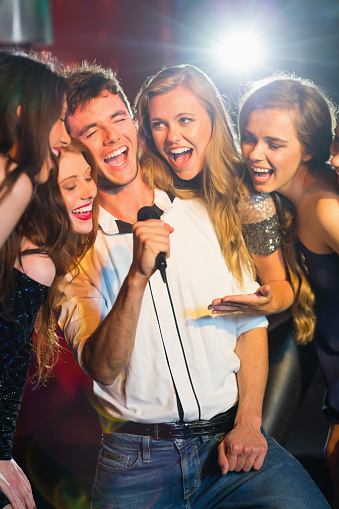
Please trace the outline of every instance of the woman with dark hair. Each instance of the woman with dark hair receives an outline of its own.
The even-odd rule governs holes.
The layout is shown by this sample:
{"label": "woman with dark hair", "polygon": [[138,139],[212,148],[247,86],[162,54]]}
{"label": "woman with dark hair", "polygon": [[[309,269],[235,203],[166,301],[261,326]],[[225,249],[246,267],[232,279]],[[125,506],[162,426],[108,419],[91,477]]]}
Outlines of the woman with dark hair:
{"label": "woman with dark hair", "polygon": [[[336,174],[327,163],[330,156],[330,147],[332,142],[333,165],[338,151],[337,132],[333,143],[332,138],[335,124],[334,108],[324,92],[309,81],[291,76],[278,75],[253,84],[240,102],[239,127],[243,156],[255,189],[260,192],[274,193],[279,208],[284,234],[284,254],[291,274],[295,273],[295,285],[301,285],[301,279],[297,276],[306,270],[315,295],[315,310],[320,337],[315,337],[315,346],[327,387],[323,411],[330,423],[330,430],[325,450],[326,459],[337,491],[339,484],[339,338],[337,319],[338,308],[339,266],[339,197]],[[305,305],[309,296],[299,293],[299,306]]]}
{"label": "woman with dark hair", "polygon": [[65,117],[65,106],[63,105],[66,89],[65,81],[54,69],[54,62],[46,57],[46,63],[42,63],[35,54],[29,55],[4,50],[0,52],[0,117],[1,121],[0,136],[0,214],[3,219],[0,223],[0,248],[19,220],[31,199],[38,184],[46,181],[48,177],[48,171],[60,150],[59,135],[55,126],[54,130],[56,136],[55,141],[51,132],[53,125]]}
{"label": "woman with dark hair", "polygon": [[[66,86],[64,78],[52,72],[52,84],[46,79],[39,81],[39,76],[46,65],[32,60],[35,68],[36,89],[44,82],[44,88],[36,96],[22,95],[16,99],[16,122],[20,124],[31,116],[30,132],[23,136],[21,126],[16,136],[0,147],[6,147],[6,176],[2,187],[5,198],[9,196],[22,174],[29,168],[30,193],[34,193],[29,205],[17,223],[0,250],[1,291],[0,296],[0,334],[1,338],[0,389],[0,507],[33,508],[34,502],[29,482],[12,457],[12,439],[30,361],[34,323],[37,334],[34,349],[37,365],[36,378],[39,383],[43,382],[58,356],[58,345],[52,308],[57,292],[57,281],[76,266],[76,259],[84,254],[94,241],[92,205],[97,190],[92,178],[96,176],[96,168],[89,150],[78,142],[73,142],[69,150],[66,146],[71,142],[64,125],[66,109]],[[0,71],[4,60],[14,74],[19,62],[25,68],[27,56],[8,56],[2,59],[0,54]],[[34,136],[34,127],[38,129],[40,140]],[[61,164],[59,171],[56,156],[60,156]],[[32,144],[27,146],[26,139],[31,137]],[[25,104],[30,98],[33,104]],[[41,131],[41,125],[45,125],[45,131]],[[3,132],[1,140],[6,139]]]}

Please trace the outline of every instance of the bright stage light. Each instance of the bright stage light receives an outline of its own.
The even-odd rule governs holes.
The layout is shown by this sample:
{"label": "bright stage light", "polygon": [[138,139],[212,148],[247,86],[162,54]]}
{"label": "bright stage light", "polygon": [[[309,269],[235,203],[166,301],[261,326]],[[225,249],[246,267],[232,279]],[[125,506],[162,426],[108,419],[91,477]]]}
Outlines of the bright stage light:
{"label": "bright stage light", "polygon": [[256,34],[247,30],[240,30],[231,32],[219,42],[218,48],[216,51],[218,62],[220,64],[226,69],[238,72],[247,71],[252,68],[261,64],[267,55],[263,45]]}

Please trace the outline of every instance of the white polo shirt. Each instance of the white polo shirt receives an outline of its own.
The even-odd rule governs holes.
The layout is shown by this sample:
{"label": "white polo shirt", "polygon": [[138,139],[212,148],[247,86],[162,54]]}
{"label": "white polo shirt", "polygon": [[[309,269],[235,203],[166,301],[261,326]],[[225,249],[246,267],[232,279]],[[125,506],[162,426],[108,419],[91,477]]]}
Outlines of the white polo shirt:
{"label": "white polo shirt", "polygon": [[[199,418],[197,398],[201,409],[201,419],[208,419],[234,405],[238,399],[236,374],[241,363],[234,352],[238,336],[252,328],[268,326],[265,318],[241,313],[214,317],[207,308],[214,298],[241,293],[253,293],[259,286],[251,277],[245,276],[245,286],[241,288],[226,266],[214,230],[204,207],[198,199],[182,200],[175,198],[173,203],[165,192],[155,190],[154,202],[163,212],[162,219],[175,228],[170,237],[171,253],[167,263],[167,278],[179,330],[176,326],[167,290],[159,271],[152,276],[144,294],[137,330],[134,349],[128,364],[112,385],[108,386],[94,382],[94,391],[105,411],[114,418],[139,422],[169,422],[178,420],[177,402],[170,371],[173,377],[184,411],[185,422],[195,420]],[[79,275],[69,284],[65,284],[59,319],[59,325],[80,364],[83,346],[87,339],[112,308],[132,261],[133,233],[119,233],[118,223],[107,211],[101,209],[99,218],[100,230],[94,247],[81,262]],[[178,338],[180,333],[183,349]]]}

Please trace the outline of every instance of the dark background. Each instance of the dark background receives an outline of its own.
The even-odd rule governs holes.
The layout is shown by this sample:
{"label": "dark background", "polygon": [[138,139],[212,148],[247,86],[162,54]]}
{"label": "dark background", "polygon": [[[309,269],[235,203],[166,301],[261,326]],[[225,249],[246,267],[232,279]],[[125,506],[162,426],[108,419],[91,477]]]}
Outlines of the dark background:
{"label": "dark background", "polygon": [[[339,44],[339,0],[81,0],[52,0],[49,4],[53,31],[53,43],[37,45],[26,41],[21,45],[26,49],[51,51],[61,62],[71,64],[87,59],[115,69],[131,102],[145,79],[163,67],[183,63],[190,63],[199,67],[209,75],[223,94],[229,98],[231,108],[235,110],[239,93],[248,81],[265,77],[277,71],[294,72],[298,75],[312,80],[325,89],[333,100],[339,103],[339,72],[337,55]],[[47,387],[34,390],[28,382],[19,418],[14,455],[31,480],[38,509],[74,509],[87,507],[89,489],[94,476],[101,431],[91,395],[91,380],[83,374],[66,346],[54,373],[54,377]],[[322,396],[324,389],[321,377],[318,373],[290,436],[287,447],[302,460],[327,497],[331,500],[331,488],[322,455],[322,450],[327,430],[327,424],[321,413]],[[223,52],[221,58],[216,55],[219,39],[239,26],[255,33],[265,42],[266,57],[252,68],[248,63],[237,70],[223,67],[237,51],[240,41],[236,36]],[[251,63],[258,55],[250,41],[245,48],[245,55]],[[2,5],[10,0],[0,0],[0,18]],[[34,0],[42,5],[49,0]]]}
{"label": "dark background", "polygon": [[[198,66],[211,77],[223,94],[229,97],[232,104],[237,100],[240,88],[248,81],[264,77],[276,71],[294,72],[298,75],[311,79],[326,90],[334,101],[339,102],[339,79],[338,58],[339,36],[339,0],[51,0],[54,35],[54,44],[48,47],[60,60],[69,63],[95,59],[98,63],[116,69],[131,102],[144,80],[164,66],[188,63]],[[221,37],[239,27],[255,32],[265,45],[267,55],[260,65],[251,68],[246,64],[239,72],[222,67],[236,52],[240,42],[236,37],[223,53],[221,60],[216,57],[215,50]],[[249,42],[245,55],[252,60],[258,55]]]}

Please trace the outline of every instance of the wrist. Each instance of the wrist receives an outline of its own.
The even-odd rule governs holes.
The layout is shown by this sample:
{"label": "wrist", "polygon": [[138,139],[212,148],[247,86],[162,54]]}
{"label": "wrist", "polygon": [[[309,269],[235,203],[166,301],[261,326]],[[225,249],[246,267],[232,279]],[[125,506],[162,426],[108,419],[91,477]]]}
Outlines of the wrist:
{"label": "wrist", "polygon": [[131,267],[129,272],[126,278],[125,283],[127,286],[128,290],[130,290],[134,292],[139,292],[143,293],[148,282],[149,278],[150,277],[143,274],[139,271]]}
{"label": "wrist", "polygon": [[234,426],[244,426],[260,430],[260,429],[262,425],[262,415],[257,412],[252,412],[248,411],[242,412],[238,410],[235,420]]}

